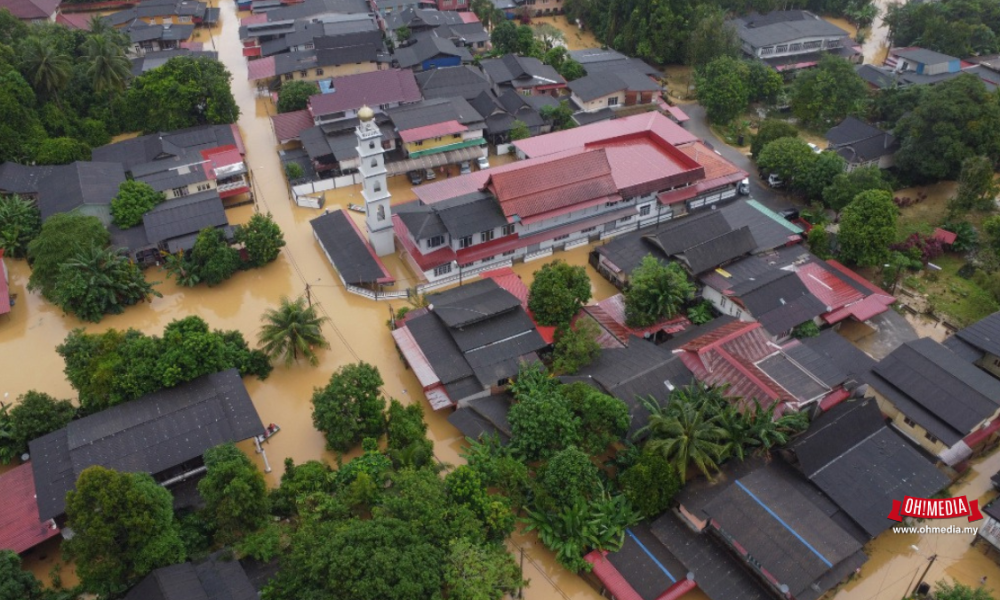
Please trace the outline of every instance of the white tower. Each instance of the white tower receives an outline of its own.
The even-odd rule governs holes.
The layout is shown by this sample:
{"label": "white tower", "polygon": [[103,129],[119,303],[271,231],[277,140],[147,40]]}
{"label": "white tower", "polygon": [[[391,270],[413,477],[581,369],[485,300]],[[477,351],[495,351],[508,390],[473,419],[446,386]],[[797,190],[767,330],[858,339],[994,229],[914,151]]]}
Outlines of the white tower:
{"label": "white tower", "polygon": [[374,119],[375,113],[371,108],[364,106],[358,112],[360,123],[356,130],[358,141],[357,148],[360,160],[359,172],[363,177],[363,197],[365,202],[366,220],[369,242],[379,257],[394,253],[394,237],[391,218],[390,196],[387,186],[386,177],[387,171],[384,164],[384,152],[381,141],[381,132]]}

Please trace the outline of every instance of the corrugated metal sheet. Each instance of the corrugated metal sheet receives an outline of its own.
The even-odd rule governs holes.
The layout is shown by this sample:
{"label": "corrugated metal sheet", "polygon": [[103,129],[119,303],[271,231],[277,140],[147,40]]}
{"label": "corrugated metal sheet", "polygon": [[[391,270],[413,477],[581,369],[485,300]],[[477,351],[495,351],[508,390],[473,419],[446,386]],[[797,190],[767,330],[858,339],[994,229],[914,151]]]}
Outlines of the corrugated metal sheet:
{"label": "corrugated metal sheet", "polygon": [[438,410],[454,406],[454,404],[442,386],[438,386],[425,391],[425,395],[433,410],[437,411]]}
{"label": "corrugated metal sheet", "polygon": [[413,371],[424,390],[441,383],[426,357],[420,349],[408,328],[404,326],[392,331],[392,335],[400,351]]}
{"label": "corrugated metal sheet", "polygon": [[4,507],[0,514],[0,549],[13,551],[19,554],[58,534],[59,530],[51,520],[42,523],[39,517],[37,503],[35,499],[35,484],[31,463],[25,463],[0,476],[0,503]]}

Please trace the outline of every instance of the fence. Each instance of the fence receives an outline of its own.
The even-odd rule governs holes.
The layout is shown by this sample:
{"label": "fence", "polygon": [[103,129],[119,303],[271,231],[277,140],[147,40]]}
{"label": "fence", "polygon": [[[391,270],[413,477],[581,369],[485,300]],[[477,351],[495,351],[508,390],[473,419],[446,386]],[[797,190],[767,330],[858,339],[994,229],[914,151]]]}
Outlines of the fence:
{"label": "fence", "polygon": [[[416,285],[417,293],[424,293],[445,287],[454,283],[460,283],[478,276],[482,272],[513,266],[511,259],[473,268],[460,269],[459,273],[438,280]],[[344,288],[350,293],[378,301],[385,300],[405,299],[409,297],[410,290],[377,291],[345,283]]]}
{"label": "fence", "polygon": [[[358,173],[297,184],[292,186],[292,192],[295,203],[301,206],[319,207],[311,204],[303,204],[300,198],[304,197],[308,198],[316,194],[320,194],[327,191],[361,184],[364,178]],[[307,198],[304,202],[310,202]]]}

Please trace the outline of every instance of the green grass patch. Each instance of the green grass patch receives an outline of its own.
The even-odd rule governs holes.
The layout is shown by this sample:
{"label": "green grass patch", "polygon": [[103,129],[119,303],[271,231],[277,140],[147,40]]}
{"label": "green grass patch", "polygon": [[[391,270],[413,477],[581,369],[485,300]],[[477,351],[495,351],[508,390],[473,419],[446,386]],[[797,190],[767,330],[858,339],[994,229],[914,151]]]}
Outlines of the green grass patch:
{"label": "green grass patch", "polygon": [[999,310],[1000,305],[992,295],[971,281],[958,276],[958,272],[965,263],[964,257],[949,253],[938,258],[934,263],[941,267],[941,271],[935,273],[936,277],[927,277],[924,271],[919,278],[921,285],[916,288],[926,292],[931,307],[945,315],[956,325],[967,326]]}

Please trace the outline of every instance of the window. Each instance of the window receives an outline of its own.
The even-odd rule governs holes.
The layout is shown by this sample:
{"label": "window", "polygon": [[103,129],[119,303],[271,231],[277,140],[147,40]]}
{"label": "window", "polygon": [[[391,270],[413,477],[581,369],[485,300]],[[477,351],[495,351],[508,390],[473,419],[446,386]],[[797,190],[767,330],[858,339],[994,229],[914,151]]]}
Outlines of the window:
{"label": "window", "polygon": [[451,272],[452,267],[451,263],[449,263],[436,267],[433,272],[435,276],[441,276],[447,274]]}
{"label": "window", "polygon": [[382,191],[381,181],[375,181],[373,188],[373,192],[378,192]]}
{"label": "window", "polygon": [[374,141],[370,141],[369,144],[369,149],[374,149],[375,147],[375,143]]}
{"label": "window", "polygon": [[593,227],[584,228],[586,229],[581,230],[581,233],[587,233],[592,232],[596,230],[596,226],[591,226]]}
{"label": "window", "polygon": [[302,77],[306,77],[308,75],[308,71],[306,70],[301,70],[300,72],[300,76]]}
{"label": "window", "polygon": [[493,256],[489,256],[484,258],[479,262],[483,263],[487,263],[492,261],[496,258],[495,255]]}
{"label": "window", "polygon": [[803,50],[809,50],[821,48],[823,43],[822,41],[812,41],[803,43]]}
{"label": "window", "polygon": [[472,236],[467,236],[460,238],[459,243],[459,248],[466,248],[472,245],[473,241]]}
{"label": "window", "polygon": [[759,51],[761,56],[766,56],[770,55],[774,53],[774,48],[772,47],[766,47],[768,48],[763,48]]}
{"label": "window", "polygon": [[504,236],[513,235],[515,228],[515,224],[509,224],[502,227],[501,231],[501,235]]}
{"label": "window", "polygon": [[181,187],[172,189],[173,197],[176,198],[187,196],[189,192],[187,187]]}
{"label": "window", "polygon": [[608,208],[613,207],[622,202],[620,199],[619,201],[609,202],[608,201],[604,206]]}
{"label": "window", "polygon": [[322,68],[318,68],[314,71],[317,76],[321,76],[325,73],[324,72]]}
{"label": "window", "polygon": [[802,47],[802,43],[794,43],[789,46],[789,51],[792,52],[797,52],[801,51]]}
{"label": "window", "polygon": [[720,301],[720,306],[723,308],[727,307],[728,301],[726,297],[722,297]]}
{"label": "window", "polygon": [[197,189],[199,192],[204,191],[210,190],[211,188],[211,184],[209,183],[198,184]]}
{"label": "window", "polygon": [[1000,358],[998,358],[993,360],[993,365],[997,367],[1000,367]]}
{"label": "window", "polygon": [[289,81],[293,79],[294,75],[290,73],[284,75],[284,79],[285,81]]}
{"label": "window", "polygon": [[615,106],[619,104],[619,99],[617,96],[613,96],[608,98],[607,103],[608,106]]}
{"label": "window", "polygon": [[569,234],[564,234],[553,238],[553,241],[559,241],[564,240],[569,238]]}
{"label": "window", "polygon": [[434,248],[442,245],[445,243],[445,239],[443,235],[434,236],[428,240],[428,248]]}
{"label": "window", "polygon": [[509,250],[511,251],[504,252],[503,251],[502,256],[511,256],[515,254],[516,252],[516,250]]}
{"label": "window", "polygon": [[932,443],[936,443],[940,440],[931,434],[931,433],[927,432],[924,437]]}
{"label": "window", "polygon": [[480,242],[487,242],[493,240],[494,236],[494,232],[491,228],[491,230],[487,230],[480,233]]}
{"label": "window", "polygon": [[457,140],[461,139],[461,134],[453,134],[452,137],[452,139]]}
{"label": "window", "polygon": [[651,205],[645,205],[640,207],[639,214],[641,216],[646,216],[650,214],[651,212]]}
{"label": "window", "polygon": [[838,48],[841,46],[841,40],[837,39],[831,39],[833,40],[828,40],[827,39],[825,47],[829,49]]}
{"label": "window", "polygon": [[422,146],[423,144],[423,140],[421,140],[413,143],[415,144],[413,145],[418,146]]}
{"label": "window", "polygon": [[377,220],[380,221],[385,220],[386,216],[385,211],[385,207],[382,205],[380,205],[377,210]]}
{"label": "window", "polygon": [[788,51],[788,46],[789,45],[785,44],[784,45],[780,45],[776,46],[775,51],[777,53],[784,53]]}
{"label": "window", "polygon": [[378,166],[377,164],[377,160],[376,158],[372,158],[370,167],[376,168]]}
{"label": "window", "polygon": [[905,424],[911,427],[916,427],[916,422],[909,418],[904,416],[903,420]]}
{"label": "window", "polygon": [[618,220],[618,223],[626,223],[632,220],[632,216],[628,216]]}

